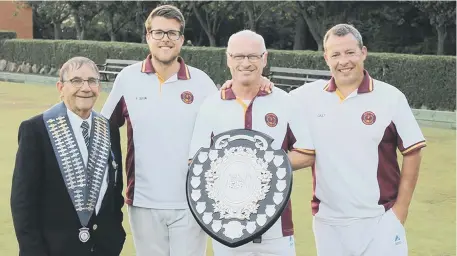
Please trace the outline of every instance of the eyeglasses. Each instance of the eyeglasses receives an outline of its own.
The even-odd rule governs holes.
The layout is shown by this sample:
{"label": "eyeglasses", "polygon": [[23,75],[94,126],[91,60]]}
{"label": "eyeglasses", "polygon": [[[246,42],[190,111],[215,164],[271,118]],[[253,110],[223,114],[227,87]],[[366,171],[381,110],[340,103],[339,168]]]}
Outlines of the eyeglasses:
{"label": "eyeglasses", "polygon": [[78,78],[74,78],[69,80],[63,81],[61,82],[70,82],[73,87],[79,88],[83,86],[85,81],[86,82],[87,82],[90,87],[98,87],[100,83],[100,80],[96,78],[90,78],[85,80],[85,79]]}
{"label": "eyeglasses", "polygon": [[249,62],[256,62],[260,60],[263,56],[266,53],[264,52],[259,55],[252,55],[254,54],[246,55],[235,55],[227,52],[228,55],[235,60],[239,62],[243,61],[246,58],[248,58]]}
{"label": "eyeglasses", "polygon": [[172,30],[167,31],[157,30],[152,30],[147,33],[151,34],[152,38],[156,40],[162,40],[165,35],[166,34],[169,39],[172,40],[177,40],[181,37],[182,33],[180,31]]}

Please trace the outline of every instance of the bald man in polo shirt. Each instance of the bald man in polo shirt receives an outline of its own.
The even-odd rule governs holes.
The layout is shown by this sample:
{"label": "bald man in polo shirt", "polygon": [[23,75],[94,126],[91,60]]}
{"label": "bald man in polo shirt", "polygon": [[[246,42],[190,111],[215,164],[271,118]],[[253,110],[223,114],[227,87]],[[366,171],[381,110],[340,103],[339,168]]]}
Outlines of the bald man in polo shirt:
{"label": "bald man in polo shirt", "polygon": [[[404,225],[417,180],[421,159],[421,148],[426,146],[425,140],[403,93],[393,86],[372,78],[364,68],[364,61],[367,55],[367,49],[363,44],[361,35],[354,27],[346,24],[339,24],[330,29],[324,37],[324,58],[332,73],[332,78],[328,81],[321,80],[303,86],[291,92],[296,107],[291,125],[297,140],[296,148],[315,151],[316,157],[315,164],[313,168],[314,190],[312,202],[313,226],[318,255],[323,256],[400,256],[409,255]],[[401,172],[397,160],[397,147],[403,156]]]}
{"label": "bald man in polo shirt", "polygon": [[[231,87],[211,95],[204,101],[199,111],[193,134],[189,155],[189,159],[193,159],[198,150],[202,147],[210,147],[212,137],[224,132],[235,129],[246,129],[259,131],[273,138],[272,148],[281,148],[289,153],[293,169],[297,169],[309,166],[314,162],[314,156],[292,151],[296,139],[288,124],[290,112],[287,106],[290,100],[289,95],[278,87],[269,92],[261,91],[259,83],[263,69],[267,62],[267,53],[263,37],[249,30],[244,30],[232,35],[229,40],[227,50],[227,63],[231,73],[233,83]],[[292,256],[296,255],[294,237],[291,202],[289,201],[281,216],[261,237],[260,243],[256,241],[234,248],[228,247],[213,239],[214,256],[244,256],[259,255]]]}

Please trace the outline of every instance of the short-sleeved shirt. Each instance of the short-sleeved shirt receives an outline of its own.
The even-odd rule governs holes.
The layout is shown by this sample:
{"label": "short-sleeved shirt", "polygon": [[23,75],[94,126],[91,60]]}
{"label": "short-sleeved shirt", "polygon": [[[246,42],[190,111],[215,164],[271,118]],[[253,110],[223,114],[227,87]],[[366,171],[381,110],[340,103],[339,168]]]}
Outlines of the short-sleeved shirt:
{"label": "short-sleeved shirt", "polygon": [[[285,92],[278,88],[274,88],[271,93],[260,91],[252,101],[248,101],[237,98],[231,89],[223,90],[208,97],[202,105],[198,114],[191,145],[189,159],[193,159],[195,155],[201,147],[209,147],[212,142],[212,137],[224,132],[234,129],[248,129],[258,131],[268,135],[274,139],[272,143],[272,148],[277,149],[291,150],[292,146],[295,142],[295,138],[289,126],[288,121],[290,112],[287,105],[290,101],[290,96]],[[280,218],[261,238],[266,239],[277,238],[285,236],[289,236],[293,234],[293,228],[291,202],[289,202]]]}
{"label": "short-sleeved shirt", "polygon": [[179,72],[165,81],[155,72],[150,55],[143,61],[125,68],[118,74],[110,94],[101,112],[105,117],[109,118],[120,126],[127,122],[127,144],[126,165],[127,181],[126,200],[127,204],[145,208],[166,209],[188,209],[185,190],[185,183],[188,165],[188,152],[196,116],[199,108],[204,99],[211,93],[217,92],[217,88],[209,76],[202,71],[185,64],[182,58],[178,58],[180,65]]}
{"label": "short-sleeved shirt", "polygon": [[400,170],[397,158],[397,147],[404,156],[427,145],[404,94],[394,87],[384,82],[373,79],[364,70],[364,78],[359,88],[345,98],[339,92],[332,77],[330,81],[321,80],[304,85],[290,93],[294,100],[295,108],[293,117],[291,121],[291,127],[297,140],[295,148],[304,152],[315,152],[316,158],[313,168],[313,186],[312,211],[315,217],[337,222],[360,218],[379,216],[393,206],[396,200],[399,188],[400,178]]}

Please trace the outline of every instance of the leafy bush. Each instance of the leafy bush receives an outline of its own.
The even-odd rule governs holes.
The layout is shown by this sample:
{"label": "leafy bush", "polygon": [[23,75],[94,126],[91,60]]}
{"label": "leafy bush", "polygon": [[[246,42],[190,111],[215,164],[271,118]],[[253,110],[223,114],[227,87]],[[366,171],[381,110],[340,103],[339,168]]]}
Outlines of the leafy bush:
{"label": "leafy bush", "polygon": [[4,31],[0,30],[0,40],[5,39],[13,39],[17,38],[17,36],[16,32],[12,31]]}
{"label": "leafy bush", "polygon": [[[415,108],[425,107],[430,109],[455,111],[456,105],[456,60],[454,56],[408,55],[404,54],[370,53],[365,62],[365,67],[373,78],[387,82],[400,89],[407,97],[411,106]],[[58,68],[68,59],[75,56],[86,56],[98,64],[103,64],[107,58],[118,59],[143,60],[148,53],[147,45],[135,43],[83,41],[65,40],[31,40],[16,39],[0,41],[0,59],[4,59],[18,63],[27,62],[31,64],[43,65]],[[225,48],[197,47],[183,47],[182,55],[186,63],[204,71],[217,83],[222,84],[225,80],[230,78],[230,73],[226,65]],[[305,51],[290,51],[270,50],[268,58],[267,74],[269,66],[274,66],[294,68],[319,69],[324,70],[328,69],[325,63],[321,52]]]}

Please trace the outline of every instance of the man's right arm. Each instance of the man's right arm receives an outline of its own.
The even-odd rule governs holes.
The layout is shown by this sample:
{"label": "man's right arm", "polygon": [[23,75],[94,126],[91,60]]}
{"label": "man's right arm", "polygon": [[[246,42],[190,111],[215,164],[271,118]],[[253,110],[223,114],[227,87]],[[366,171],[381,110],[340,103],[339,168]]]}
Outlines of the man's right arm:
{"label": "man's right arm", "polygon": [[12,182],[11,199],[11,209],[14,227],[19,246],[21,256],[44,256],[48,255],[42,232],[40,228],[39,211],[40,190],[42,178],[43,166],[42,156],[43,150],[37,141],[38,137],[33,130],[31,123],[26,121],[22,123],[19,128],[18,141],[19,147],[16,155],[16,159]]}
{"label": "man's right arm", "polygon": [[311,134],[309,114],[306,104],[302,104],[303,101],[300,100],[299,95],[291,95],[291,99],[288,106],[290,111],[289,122],[291,132],[294,133],[295,141],[288,153],[288,156],[292,166],[293,170],[296,170],[309,167],[313,165],[315,161],[315,150],[313,140]]}
{"label": "man's right arm", "polygon": [[291,161],[292,168],[293,170],[297,170],[309,167],[313,165],[315,160],[315,157],[313,153],[300,150],[301,149],[292,149],[294,150],[288,152],[288,156],[290,163]]}

